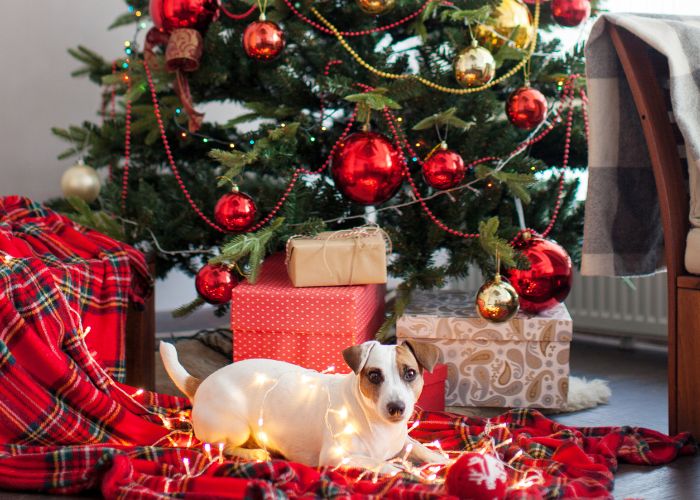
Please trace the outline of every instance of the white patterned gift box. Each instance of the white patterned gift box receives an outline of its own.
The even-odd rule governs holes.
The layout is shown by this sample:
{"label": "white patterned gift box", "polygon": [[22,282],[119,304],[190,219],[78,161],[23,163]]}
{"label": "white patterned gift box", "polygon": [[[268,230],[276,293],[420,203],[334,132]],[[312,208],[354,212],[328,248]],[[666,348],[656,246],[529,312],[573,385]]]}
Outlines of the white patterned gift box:
{"label": "white patterned gift box", "polygon": [[449,367],[446,388],[446,406],[563,408],[567,401],[568,389],[570,344],[572,337],[572,319],[563,303],[534,317],[521,312],[508,322],[495,323],[484,320],[477,315],[472,294],[440,291],[414,293],[411,302],[397,322],[397,337],[399,341],[409,338],[437,345],[442,354],[442,361]]}

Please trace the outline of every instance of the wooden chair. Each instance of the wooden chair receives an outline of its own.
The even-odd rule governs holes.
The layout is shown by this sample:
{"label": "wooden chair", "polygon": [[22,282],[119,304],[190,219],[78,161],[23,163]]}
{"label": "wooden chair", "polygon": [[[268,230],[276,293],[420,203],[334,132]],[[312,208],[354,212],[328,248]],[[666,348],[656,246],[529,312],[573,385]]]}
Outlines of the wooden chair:
{"label": "wooden chair", "polygon": [[689,225],[689,196],[684,174],[684,166],[678,152],[678,142],[667,104],[669,94],[663,90],[658,79],[659,74],[668,74],[668,66],[665,58],[661,57],[640,39],[625,29],[608,24],[612,41],[620,60],[639,114],[652,165],[658,195],[663,228],[668,286],[668,374],[669,430],[672,435],[680,431],[689,431],[700,437],[700,276],[688,274],[684,266],[684,254]]}
{"label": "wooden chair", "polygon": [[[125,346],[126,352],[126,384],[148,390],[155,390],[155,291],[153,290],[145,302],[143,307],[137,307],[131,303],[127,313]],[[155,276],[155,268],[154,259],[149,258],[150,275]]]}

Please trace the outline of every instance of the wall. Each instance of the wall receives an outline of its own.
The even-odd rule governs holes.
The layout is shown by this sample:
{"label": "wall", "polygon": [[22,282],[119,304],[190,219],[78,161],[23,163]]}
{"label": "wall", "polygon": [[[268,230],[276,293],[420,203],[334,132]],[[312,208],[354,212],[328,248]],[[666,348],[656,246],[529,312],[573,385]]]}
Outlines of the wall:
{"label": "wall", "polygon": [[2,0],[3,12],[0,18],[0,43],[3,48],[4,72],[0,84],[2,119],[0,123],[0,195],[19,194],[42,200],[60,194],[59,180],[62,173],[74,160],[57,161],[56,156],[67,147],[65,143],[52,136],[50,126],[63,126],[94,118],[99,105],[99,88],[85,79],[71,79],[70,72],[79,66],[67,53],[67,48],[83,44],[112,59],[118,55],[131,29],[107,31],[107,27],[121,13],[125,11],[125,4],[119,0],[100,1],[90,0],[55,0],[38,2],[22,0]]}

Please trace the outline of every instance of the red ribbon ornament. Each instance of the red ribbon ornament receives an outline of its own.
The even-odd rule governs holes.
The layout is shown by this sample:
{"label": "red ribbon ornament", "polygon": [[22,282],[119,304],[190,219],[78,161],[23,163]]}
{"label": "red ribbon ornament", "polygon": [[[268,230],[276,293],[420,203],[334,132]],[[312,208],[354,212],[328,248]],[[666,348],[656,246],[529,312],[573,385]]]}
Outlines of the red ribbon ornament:
{"label": "red ribbon ornament", "polygon": [[144,56],[152,69],[160,68],[152,48],[158,45],[167,44],[165,52],[165,69],[170,72],[175,72],[174,91],[178,96],[188,117],[188,128],[191,133],[197,132],[200,128],[205,114],[195,110],[189,84],[186,73],[193,72],[198,69],[203,52],[204,44],[202,35],[195,29],[179,28],[168,34],[156,28],[152,28],[148,33],[145,41]]}

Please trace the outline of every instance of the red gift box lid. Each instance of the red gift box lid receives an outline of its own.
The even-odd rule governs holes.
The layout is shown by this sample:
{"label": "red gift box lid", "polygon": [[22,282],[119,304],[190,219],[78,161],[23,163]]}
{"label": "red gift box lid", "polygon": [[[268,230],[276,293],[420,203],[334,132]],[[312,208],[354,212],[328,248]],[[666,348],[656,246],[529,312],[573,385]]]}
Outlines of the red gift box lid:
{"label": "red gift box lid", "polygon": [[353,333],[363,330],[370,324],[383,319],[385,285],[366,285],[295,288],[288,277],[283,254],[276,254],[265,260],[257,284],[243,282],[233,289],[231,301],[231,322],[233,330],[286,332],[290,333],[335,335]]}
{"label": "red gift box lid", "polygon": [[434,367],[432,372],[423,372],[424,386],[442,382],[447,379],[447,365],[443,364],[439,364]]}

